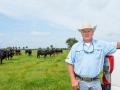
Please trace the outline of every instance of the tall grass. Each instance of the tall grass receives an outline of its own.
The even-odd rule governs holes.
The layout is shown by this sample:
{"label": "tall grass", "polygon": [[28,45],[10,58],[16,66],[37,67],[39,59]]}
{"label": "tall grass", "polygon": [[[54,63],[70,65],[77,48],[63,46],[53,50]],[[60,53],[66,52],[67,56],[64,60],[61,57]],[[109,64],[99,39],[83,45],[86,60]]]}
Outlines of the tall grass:
{"label": "tall grass", "polygon": [[3,64],[0,65],[0,90],[71,90],[70,80],[69,75],[67,71],[66,63],[64,61],[68,52],[69,51],[64,51],[64,53],[62,54],[56,55],[51,57],[49,56],[46,58],[41,57],[39,58],[36,57],[36,52],[34,49],[32,56],[28,56],[23,53],[25,52],[22,52],[22,55],[18,56],[14,56],[12,60],[3,60]]}

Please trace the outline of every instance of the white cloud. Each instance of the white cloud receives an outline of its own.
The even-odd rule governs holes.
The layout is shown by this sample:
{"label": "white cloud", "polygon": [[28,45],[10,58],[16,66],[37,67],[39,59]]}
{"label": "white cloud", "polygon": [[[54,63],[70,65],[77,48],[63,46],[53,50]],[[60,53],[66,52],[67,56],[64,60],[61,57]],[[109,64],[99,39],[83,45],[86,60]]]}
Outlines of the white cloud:
{"label": "white cloud", "polygon": [[0,33],[0,37],[4,36],[5,34],[4,33]]}
{"label": "white cloud", "polygon": [[49,36],[50,34],[50,32],[45,32],[37,31],[34,31],[30,32],[30,35],[34,36],[45,37]]}
{"label": "white cloud", "polygon": [[[98,31],[97,33],[98,37],[102,37],[99,34],[103,34],[105,36],[106,33],[107,36],[109,32],[113,33],[115,30],[115,32],[119,32],[119,27],[120,15],[119,11],[120,5],[119,6],[120,2],[119,0],[8,0],[2,0],[4,1],[0,1],[0,12],[6,15],[14,17],[18,19],[27,19],[36,18],[40,20],[48,21],[48,23],[53,24],[51,25],[59,28],[59,26],[63,26],[70,29],[71,30],[77,30],[78,27],[79,29],[79,25],[85,22],[88,22],[99,25],[98,26]],[[49,32],[44,32],[32,31],[30,34],[34,36],[46,36],[50,34]],[[102,33],[103,31],[104,33]]]}
{"label": "white cloud", "polygon": [[[40,18],[40,19],[44,19],[49,21],[52,22],[60,24],[68,24],[70,26],[74,24],[75,26],[76,24],[76,22],[82,22],[79,20],[82,20],[87,17],[90,17],[87,15],[95,15],[96,17],[96,11],[94,11],[95,8],[98,12],[101,8],[104,9],[106,9],[104,8],[109,5],[107,4],[111,1],[109,0],[90,0],[92,1],[86,0],[75,0],[77,1],[71,0],[58,0],[60,1],[52,0],[34,0],[8,0],[3,0],[5,1],[1,1],[0,10],[2,12],[6,14],[11,16],[12,15],[18,17],[18,18],[23,17],[27,18],[32,16],[34,17],[36,16]],[[77,15],[77,19],[76,17]]]}

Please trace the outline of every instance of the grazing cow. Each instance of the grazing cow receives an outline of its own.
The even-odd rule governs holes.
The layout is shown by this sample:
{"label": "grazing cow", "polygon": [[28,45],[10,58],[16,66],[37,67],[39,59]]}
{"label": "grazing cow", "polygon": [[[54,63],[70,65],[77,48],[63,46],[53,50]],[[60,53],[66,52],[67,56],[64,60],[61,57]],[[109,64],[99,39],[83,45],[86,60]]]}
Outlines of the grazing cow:
{"label": "grazing cow", "polygon": [[51,56],[59,53],[61,53],[64,51],[61,49],[54,49],[56,48],[48,49],[41,49],[41,48],[37,50],[37,58],[39,58],[41,56],[47,57],[45,56],[49,55]]}
{"label": "grazing cow", "polygon": [[16,49],[15,52],[16,55],[21,55],[21,50],[20,49]]}
{"label": "grazing cow", "polygon": [[37,52],[37,58],[38,58],[43,55],[45,59],[45,57],[46,57],[48,53],[47,54],[48,51],[44,49],[38,49]]}
{"label": "grazing cow", "polygon": [[2,60],[5,59],[7,60],[12,59],[12,58],[14,54],[14,50],[12,49],[0,49],[0,57],[1,63],[2,65]]}
{"label": "grazing cow", "polygon": [[63,53],[63,50],[61,49],[57,49],[59,48],[55,49],[55,53],[58,54],[59,53]]}
{"label": "grazing cow", "polygon": [[6,60],[7,58],[9,60],[10,58],[11,60],[14,55],[14,50],[12,49],[7,49],[9,50],[4,50],[6,56]]}
{"label": "grazing cow", "polygon": [[26,49],[25,52],[26,55],[27,53],[30,57],[32,54],[32,49]]}
{"label": "grazing cow", "polygon": [[1,63],[2,65],[2,60],[6,58],[6,52],[4,50],[0,49],[0,57]]}

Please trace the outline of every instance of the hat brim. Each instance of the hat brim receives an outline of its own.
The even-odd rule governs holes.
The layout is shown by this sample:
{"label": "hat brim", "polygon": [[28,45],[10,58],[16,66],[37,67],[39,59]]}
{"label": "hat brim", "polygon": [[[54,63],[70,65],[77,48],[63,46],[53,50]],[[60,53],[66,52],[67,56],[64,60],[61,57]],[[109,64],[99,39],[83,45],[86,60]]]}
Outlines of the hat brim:
{"label": "hat brim", "polygon": [[87,29],[89,29],[93,31],[95,31],[97,26],[92,27],[94,28],[81,28],[77,30],[81,31]]}

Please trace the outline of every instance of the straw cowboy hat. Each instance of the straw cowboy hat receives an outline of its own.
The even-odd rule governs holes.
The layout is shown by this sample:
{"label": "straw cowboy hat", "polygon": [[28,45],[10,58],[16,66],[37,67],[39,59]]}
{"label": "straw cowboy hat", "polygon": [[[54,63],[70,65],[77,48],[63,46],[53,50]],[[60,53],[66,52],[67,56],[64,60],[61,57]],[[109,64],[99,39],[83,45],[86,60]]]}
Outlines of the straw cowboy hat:
{"label": "straw cowboy hat", "polygon": [[94,26],[90,24],[85,24],[81,25],[80,29],[77,29],[80,31],[86,29],[95,30],[97,26]]}

